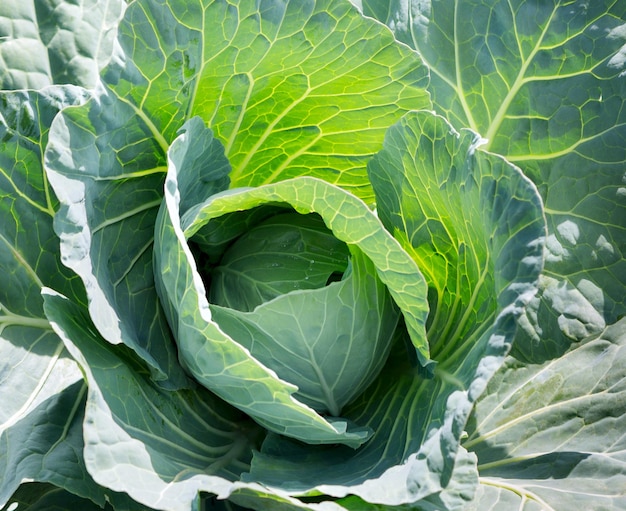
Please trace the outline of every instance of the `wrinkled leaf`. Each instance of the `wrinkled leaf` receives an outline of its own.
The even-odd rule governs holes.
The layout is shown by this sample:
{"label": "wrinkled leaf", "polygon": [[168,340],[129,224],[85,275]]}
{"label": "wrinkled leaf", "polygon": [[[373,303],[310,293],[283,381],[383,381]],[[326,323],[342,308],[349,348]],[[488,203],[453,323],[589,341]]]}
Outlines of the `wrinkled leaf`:
{"label": "wrinkled leaf", "polygon": [[544,509],[597,509],[618,510],[626,507],[626,496],[623,490],[626,485],[626,438],[626,320],[622,319],[591,340],[574,346],[560,358],[540,364],[523,364],[511,358],[490,383],[485,394],[478,402],[464,446],[477,454],[483,489],[478,505],[479,509],[519,509],[525,511]]}
{"label": "wrinkled leaf", "polygon": [[99,72],[109,61],[114,51],[116,31],[126,3],[122,0],[3,0],[0,6],[0,89],[39,89],[52,84],[70,84],[93,88],[99,80]]}
{"label": "wrinkled leaf", "polygon": [[155,217],[161,200],[163,176],[163,149],[134,109],[104,91],[88,102],[86,106],[65,109],[53,122],[45,155],[47,174],[61,204],[55,219],[55,231],[60,239],[63,262],[82,278],[88,293],[90,314],[98,330],[112,344],[124,343],[143,357],[152,366],[153,376],[165,386],[178,387],[186,385],[186,378],[177,362],[176,351],[154,289],[152,269],[152,249]]}
{"label": "wrinkled leaf", "polygon": [[427,93],[428,73],[417,54],[397,43],[387,29],[361,16],[347,1],[305,0],[298,2],[239,1],[159,2],[149,0],[130,5],[120,29],[120,42],[125,54],[125,67],[111,66],[104,77],[121,99],[141,110],[166,140],[171,141],[186,119],[198,114],[209,124],[223,143],[232,166],[231,186],[255,186],[301,175],[312,175],[354,190],[360,195],[372,197],[365,170],[367,158],[380,148],[385,129],[409,109],[430,107]]}
{"label": "wrinkled leaf", "polygon": [[[428,335],[432,354],[442,369],[458,365],[467,349],[471,349],[481,336],[500,335],[497,330],[491,331],[496,321],[504,321],[500,311],[517,315],[534,295],[538,276],[541,270],[545,230],[541,201],[533,184],[517,169],[500,157],[476,151],[482,140],[468,129],[458,133],[442,117],[429,112],[415,112],[408,115],[388,131],[384,148],[369,164],[370,176],[377,195],[378,213],[385,225],[411,254],[424,274],[430,289],[431,313],[428,326]],[[506,332],[505,338],[510,344],[512,332]]]}

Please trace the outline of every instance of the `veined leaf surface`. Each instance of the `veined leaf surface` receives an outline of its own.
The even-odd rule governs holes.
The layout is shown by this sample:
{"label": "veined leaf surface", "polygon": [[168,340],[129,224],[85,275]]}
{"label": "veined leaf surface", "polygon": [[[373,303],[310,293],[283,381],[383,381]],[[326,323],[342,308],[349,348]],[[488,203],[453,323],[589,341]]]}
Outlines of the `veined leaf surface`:
{"label": "veined leaf surface", "polygon": [[464,445],[478,455],[482,489],[478,503],[479,509],[494,510],[515,508],[523,511],[577,508],[617,510],[626,507],[626,496],[622,490],[626,484],[626,442],[624,434],[626,427],[626,353],[626,321],[622,319],[591,340],[575,345],[561,357],[541,364],[524,364],[510,358],[489,385],[485,394],[476,407]]}
{"label": "veined leaf surface", "polygon": [[[614,488],[624,486],[618,474],[623,471],[623,446],[606,431],[621,422],[626,409],[620,393],[625,356],[621,348],[626,284],[626,197],[624,193],[626,152],[626,82],[624,78],[626,31],[626,4],[610,0],[595,2],[454,1],[394,3],[367,1],[364,10],[393,26],[397,37],[420,51],[432,72],[431,90],[436,107],[442,109],[454,123],[471,126],[487,139],[487,149],[501,153],[518,166],[536,183],[543,198],[548,227],[544,273],[541,278],[541,291],[521,319],[513,354],[528,365],[509,360],[477,407],[477,423],[467,447],[476,446],[480,469],[488,481],[480,508],[503,509],[520,506],[524,509],[548,509],[566,504],[577,507],[599,503],[609,509],[624,507]],[[545,479],[547,466],[560,467],[553,479]],[[573,416],[583,417],[589,427],[581,426]],[[510,388],[510,394],[501,393],[499,386]],[[571,382],[566,392],[563,382]]]}
{"label": "veined leaf surface", "polygon": [[435,107],[456,126],[469,126],[487,140],[483,149],[501,154],[524,171],[537,185],[544,201],[549,233],[542,291],[527,312],[515,346],[517,356],[540,362],[564,352],[569,344],[599,333],[626,313],[626,302],[623,298],[626,278],[624,167],[626,160],[626,82],[624,77],[626,38],[626,4],[617,0],[563,2],[491,1],[385,2],[366,0],[363,6],[365,13],[377,17],[393,28],[397,38],[419,50],[431,71],[430,89]]}
{"label": "veined leaf surface", "polygon": [[119,97],[141,111],[168,142],[187,119],[197,114],[208,123],[222,142],[232,166],[231,187],[253,186],[301,175],[311,175],[350,189],[364,198],[372,198],[365,167],[368,158],[380,149],[385,129],[411,108],[429,108],[430,100],[425,90],[429,76],[417,53],[396,43],[391,33],[379,24],[364,18],[347,1],[305,0],[294,2],[204,0],[192,3],[176,1],[164,3],[150,0],[130,5],[120,29],[120,43],[126,55],[125,67],[111,66],[104,77]]}

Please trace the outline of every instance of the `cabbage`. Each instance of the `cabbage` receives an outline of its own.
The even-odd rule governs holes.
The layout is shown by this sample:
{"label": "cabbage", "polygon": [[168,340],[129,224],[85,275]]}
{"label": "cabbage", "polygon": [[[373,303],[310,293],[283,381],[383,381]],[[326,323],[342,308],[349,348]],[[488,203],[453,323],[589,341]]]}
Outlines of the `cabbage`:
{"label": "cabbage", "polygon": [[0,7],[0,459],[0,509],[241,510],[319,511],[624,508],[625,347],[624,166],[626,155],[624,51],[626,9],[620,1],[489,1],[199,0],[5,0]]}

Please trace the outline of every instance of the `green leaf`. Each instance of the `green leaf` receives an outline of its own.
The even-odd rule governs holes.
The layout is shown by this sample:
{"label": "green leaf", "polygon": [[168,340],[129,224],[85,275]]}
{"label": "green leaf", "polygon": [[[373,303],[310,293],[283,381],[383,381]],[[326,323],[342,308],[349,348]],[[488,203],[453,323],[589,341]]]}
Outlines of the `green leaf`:
{"label": "green leaf", "polygon": [[[74,511],[78,508],[82,511],[152,511],[152,509],[139,504],[131,499],[125,494],[115,493],[107,490],[101,489],[103,497],[99,499],[98,503],[77,495],[59,487],[46,483],[27,483],[22,485],[13,495],[6,506],[1,511]],[[85,477],[90,479],[86,472]],[[90,483],[95,486],[95,482]]]}
{"label": "green leaf", "polygon": [[78,301],[84,300],[84,293],[77,278],[61,264],[58,243],[53,231],[53,218],[56,201],[42,168],[42,152],[48,138],[48,126],[61,107],[85,101],[86,95],[82,89],[69,86],[46,88],[38,92],[30,91],[0,92],[0,243],[0,403],[0,505],[4,505],[22,481],[48,481],[99,503],[104,503],[103,493],[85,473],[84,465],[78,454],[82,447],[80,420],[85,389],[77,366],[68,356],[60,340],[53,332],[44,314],[41,288],[46,285],[57,287]]}
{"label": "green leaf", "polygon": [[[139,503],[161,510],[186,511],[199,503],[199,492],[209,492],[223,500],[238,488],[233,482],[247,469],[253,445],[264,432],[245,416],[203,389],[167,391],[153,382],[143,362],[124,345],[111,345],[97,333],[90,321],[86,310],[47,288],[44,294],[46,312],[54,329],[83,370],[88,386],[87,401],[83,426],[85,440],[84,459],[88,469],[98,483],[114,491],[127,493]],[[259,489],[258,485],[247,485],[247,491],[252,494]]]}
{"label": "green leaf", "polygon": [[280,378],[297,385],[298,389],[294,396],[319,412],[339,416],[343,408],[368,387],[381,370],[389,353],[399,314],[385,286],[376,275],[376,266],[357,248],[352,246],[351,273],[339,282],[314,290],[291,291],[259,306],[251,312],[242,312],[231,308],[210,306],[213,321],[236,342],[246,347],[254,358],[275,371]]}
{"label": "green leaf", "polygon": [[478,455],[483,493],[478,503],[480,509],[519,509],[525,511],[544,509],[597,509],[618,510],[626,507],[626,497],[622,489],[626,486],[626,441],[623,433],[626,427],[626,320],[622,319],[591,340],[575,345],[560,358],[540,364],[525,364],[510,358],[490,383],[484,395],[477,404],[464,445]]}
{"label": "green leaf", "polygon": [[333,236],[319,216],[287,212],[270,217],[253,226],[234,241],[221,256],[218,265],[210,270],[211,283],[208,293],[210,303],[243,311],[252,311],[256,306],[296,289],[318,289],[327,285],[332,278],[339,280],[347,270],[349,255],[348,247]]}
{"label": "green leaf", "polygon": [[424,111],[409,114],[388,131],[383,150],[371,161],[369,168],[371,180],[377,195],[378,212],[384,224],[413,256],[424,274],[429,286],[431,310],[427,331],[432,353],[442,371],[462,364],[463,354],[483,337],[502,334],[507,344],[512,340],[508,325],[503,332],[493,331],[494,324],[503,320],[501,313],[519,315],[523,306],[533,297],[541,269],[545,231],[541,201],[533,184],[517,169],[500,157],[476,150],[482,140],[468,129],[458,134],[443,117]]}
{"label": "green leaf", "polygon": [[524,171],[536,183],[544,201],[549,234],[547,243],[546,270],[541,283],[542,292],[529,308],[515,343],[516,357],[538,362],[563,354],[569,344],[596,335],[626,313],[626,303],[623,299],[626,282],[624,163],[626,159],[626,82],[624,78],[626,31],[626,4],[616,0],[556,2],[541,2],[482,0],[394,3],[365,1],[363,10],[392,26],[397,38],[418,50],[431,70],[430,89],[435,107],[457,126],[469,126],[487,139],[484,149],[501,154]]}
{"label": "green leaf", "polygon": [[477,482],[476,460],[475,456],[460,448],[455,462],[454,471],[449,484],[444,489],[416,502],[404,505],[392,506],[367,502],[360,498],[352,495],[337,500],[345,509],[355,511],[470,511],[474,510],[473,504]]}
{"label": "green leaf", "polygon": [[311,175],[354,190],[359,195],[371,199],[372,195],[366,174],[366,160],[380,148],[385,129],[409,109],[430,107],[430,101],[425,89],[428,83],[428,73],[417,53],[397,43],[385,27],[361,16],[347,1],[307,0],[296,2],[203,0],[190,6],[187,2],[159,2],[150,0],[131,4],[119,29],[124,66],[111,65],[104,77],[121,100],[141,110],[166,141],[171,141],[186,120],[197,114],[210,124],[232,164],[231,183],[233,187],[258,185],[302,175]]}
{"label": "green leaf", "polygon": [[125,4],[122,0],[4,0],[0,6],[0,89],[39,89],[52,84],[70,84],[93,88],[99,80],[99,73],[113,55],[117,26],[121,18]]}
{"label": "green leaf", "polygon": [[0,206],[0,277],[4,283],[0,288],[0,325],[47,328],[46,322],[36,321],[44,318],[40,288],[45,285],[51,286],[79,299],[84,293],[81,289],[79,280],[61,264],[57,239],[53,230],[53,220],[57,202],[43,170],[43,150],[47,144],[50,124],[59,110],[69,105],[81,103],[87,99],[87,94],[80,87],[48,87],[40,92],[22,91],[0,93],[0,193],[3,197]]}

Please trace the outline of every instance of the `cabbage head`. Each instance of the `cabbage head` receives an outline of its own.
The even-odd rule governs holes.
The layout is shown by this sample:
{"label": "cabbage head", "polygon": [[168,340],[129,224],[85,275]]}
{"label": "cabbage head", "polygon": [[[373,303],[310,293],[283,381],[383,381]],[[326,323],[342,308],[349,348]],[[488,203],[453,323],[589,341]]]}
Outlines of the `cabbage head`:
{"label": "cabbage head", "polygon": [[[372,435],[371,428],[341,417],[342,409],[357,398],[377,377],[388,358],[402,310],[412,326],[415,345],[421,347],[423,360],[427,360],[424,327],[428,310],[425,282],[417,266],[364,202],[347,192],[321,180],[302,177],[256,188],[215,189],[228,180],[228,163],[212,135],[198,119],[191,120],[170,150],[170,166],[165,186],[166,195],[157,218],[154,254],[158,292],[177,342],[180,357],[188,371],[207,388],[272,431],[310,443],[341,443],[356,447]],[[207,137],[211,154],[204,157],[188,149],[190,137]],[[212,170],[194,162],[217,160],[213,177]],[[200,189],[201,177],[204,181],[204,193]]]}

